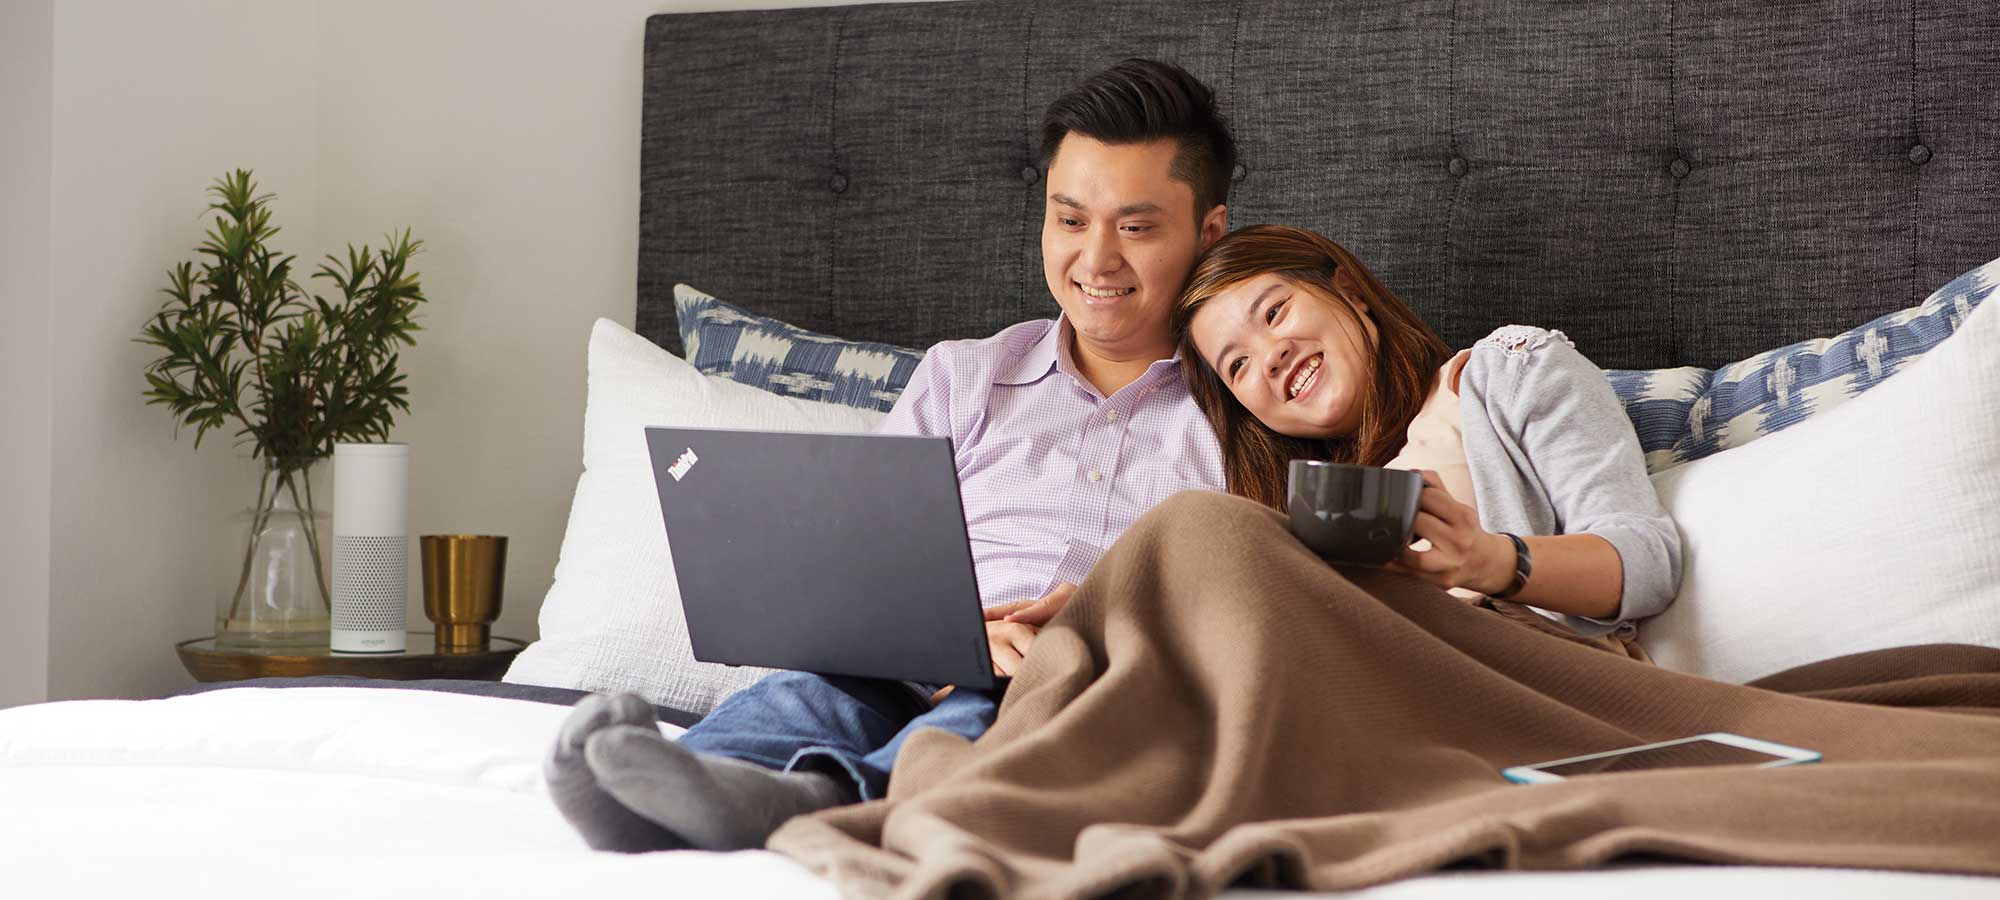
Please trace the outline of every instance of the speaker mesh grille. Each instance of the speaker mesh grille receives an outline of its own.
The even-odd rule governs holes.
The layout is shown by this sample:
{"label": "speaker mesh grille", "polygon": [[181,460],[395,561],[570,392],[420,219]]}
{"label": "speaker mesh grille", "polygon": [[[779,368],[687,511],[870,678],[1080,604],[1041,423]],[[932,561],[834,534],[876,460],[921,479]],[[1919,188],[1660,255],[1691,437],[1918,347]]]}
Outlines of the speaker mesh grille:
{"label": "speaker mesh grille", "polygon": [[337,536],[334,549],[332,628],[344,630],[402,631],[405,627],[407,560],[407,540],[403,537]]}

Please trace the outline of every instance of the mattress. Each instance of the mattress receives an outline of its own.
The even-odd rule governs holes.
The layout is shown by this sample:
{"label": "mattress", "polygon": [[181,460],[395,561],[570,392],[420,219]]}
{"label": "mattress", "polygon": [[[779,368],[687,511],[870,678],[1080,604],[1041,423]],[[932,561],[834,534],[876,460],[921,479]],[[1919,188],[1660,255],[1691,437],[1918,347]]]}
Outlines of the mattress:
{"label": "mattress", "polygon": [[[0,896],[30,898],[146,896],[150,898],[479,896],[483,900],[569,896],[712,898],[832,898],[834,888],[784,857],[765,852],[616,854],[589,850],[547,799],[538,766],[568,708],[521,698],[368,687],[235,687],[156,700],[57,702],[0,711]],[[1436,898],[1771,897],[2000,897],[2000,879],[1847,870],[1635,864],[1598,871],[1555,873],[1452,872],[1343,895],[1370,898]]]}

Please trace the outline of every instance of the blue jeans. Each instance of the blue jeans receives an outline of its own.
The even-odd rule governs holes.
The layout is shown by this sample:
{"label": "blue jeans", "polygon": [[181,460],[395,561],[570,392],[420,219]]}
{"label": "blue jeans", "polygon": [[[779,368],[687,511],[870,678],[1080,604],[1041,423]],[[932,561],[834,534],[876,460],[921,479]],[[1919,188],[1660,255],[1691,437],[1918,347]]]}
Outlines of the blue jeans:
{"label": "blue jeans", "polygon": [[997,709],[997,699],[990,693],[959,687],[933,708],[919,688],[897,681],[782,672],[771,675],[728,698],[682,736],[679,744],[697,752],[734,758],[781,771],[805,770],[852,778],[862,801],[884,798],[893,761],[906,738],[920,728],[939,728],[974,741],[992,725]]}

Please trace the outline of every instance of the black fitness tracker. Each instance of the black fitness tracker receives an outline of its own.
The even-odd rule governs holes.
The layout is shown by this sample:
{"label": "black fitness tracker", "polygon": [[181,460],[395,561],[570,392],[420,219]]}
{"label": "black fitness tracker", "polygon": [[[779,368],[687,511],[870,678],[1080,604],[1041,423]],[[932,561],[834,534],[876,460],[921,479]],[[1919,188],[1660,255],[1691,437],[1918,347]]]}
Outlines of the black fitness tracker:
{"label": "black fitness tracker", "polygon": [[1532,572],[1532,560],[1530,552],[1524,540],[1514,533],[1500,533],[1512,541],[1516,552],[1514,579],[1506,589],[1490,596],[1494,599],[1507,599],[1519,593],[1525,586]]}

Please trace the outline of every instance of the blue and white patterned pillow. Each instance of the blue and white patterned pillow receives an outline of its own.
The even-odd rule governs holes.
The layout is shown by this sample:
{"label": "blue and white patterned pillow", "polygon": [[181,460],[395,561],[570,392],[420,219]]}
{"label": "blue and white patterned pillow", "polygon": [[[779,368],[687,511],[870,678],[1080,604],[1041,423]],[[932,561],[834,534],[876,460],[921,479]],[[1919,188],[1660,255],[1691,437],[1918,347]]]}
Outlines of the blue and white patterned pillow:
{"label": "blue and white patterned pillow", "polygon": [[1976,305],[2000,290],[2000,259],[1960,275],[1915,307],[1891,313],[1836,336],[1799,342],[1711,370],[1692,367],[1651,370],[1607,370],[1606,374],[1635,425],[1650,473],[1657,473],[1787,428],[1863,393],[1953,334]]}
{"label": "blue and white patterned pillow", "polygon": [[885,412],[891,409],[923,357],[923,352],[881,343],[852,341],[804,330],[772,318],[755,315],[684,284],[674,286],[677,320],[686,358],[698,371],[784,395]]}

